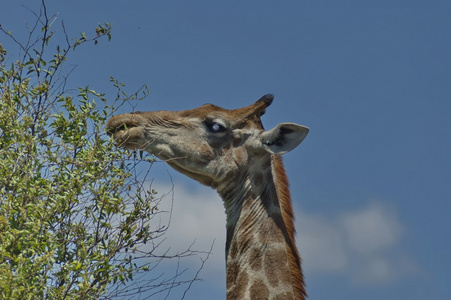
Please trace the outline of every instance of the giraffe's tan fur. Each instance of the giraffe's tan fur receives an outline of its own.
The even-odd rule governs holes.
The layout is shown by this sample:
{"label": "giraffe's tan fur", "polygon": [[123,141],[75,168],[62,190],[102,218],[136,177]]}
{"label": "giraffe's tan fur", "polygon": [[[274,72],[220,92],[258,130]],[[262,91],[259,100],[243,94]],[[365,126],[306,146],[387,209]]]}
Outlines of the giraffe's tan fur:
{"label": "giraffe's tan fur", "polygon": [[268,131],[264,130],[260,118],[267,106],[271,104],[273,96],[267,95],[250,106],[233,110],[229,110],[210,104],[186,111],[163,111],[125,114],[113,117],[107,124],[108,130],[123,147],[145,150],[168,162],[174,169],[204,184],[215,188],[223,199],[227,217],[226,263],[227,273],[227,299],[305,299],[306,295],[301,268],[301,261],[294,240],[295,231],[288,182],[280,155],[296,147],[307,136],[308,128],[292,123],[283,123]]}

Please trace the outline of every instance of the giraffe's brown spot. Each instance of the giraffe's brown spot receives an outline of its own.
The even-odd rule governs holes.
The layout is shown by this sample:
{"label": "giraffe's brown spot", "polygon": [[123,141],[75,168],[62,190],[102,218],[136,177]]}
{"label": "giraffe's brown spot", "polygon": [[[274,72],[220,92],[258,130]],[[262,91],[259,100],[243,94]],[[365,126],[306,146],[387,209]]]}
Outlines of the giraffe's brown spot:
{"label": "giraffe's brown spot", "polygon": [[235,162],[238,166],[242,165],[246,159],[244,151],[241,150],[243,149],[237,148],[233,150],[233,158]]}
{"label": "giraffe's brown spot", "polygon": [[282,217],[280,214],[273,214],[274,218],[269,218],[264,221],[259,232],[259,239],[261,243],[265,244],[269,244],[278,243],[281,239],[282,231],[281,233],[280,222],[284,223],[283,222]]}
{"label": "giraffe's brown spot", "polygon": [[256,248],[253,248],[249,256],[249,264],[253,271],[257,271],[261,270],[262,266],[262,254],[260,250]]}
{"label": "giraffe's brown spot", "polygon": [[238,263],[229,261],[227,264],[227,287],[232,286],[234,285],[237,279],[238,274],[239,270],[239,266]]}
{"label": "giraffe's brown spot", "polygon": [[[247,289],[249,281],[249,277],[247,273],[243,270],[239,271],[239,267],[237,263],[234,266],[234,270],[227,269],[227,298],[230,299],[242,299],[242,295],[244,295]],[[231,276],[229,276],[229,272],[235,273]]]}
{"label": "giraffe's brown spot", "polygon": [[265,300],[269,299],[269,291],[262,279],[257,279],[252,285],[250,289],[250,299],[255,300]]}
{"label": "giraffe's brown spot", "polygon": [[237,243],[232,243],[229,250],[229,258],[227,258],[233,260],[237,257],[238,251]]}
{"label": "giraffe's brown spot", "polygon": [[199,150],[200,154],[200,156],[204,159],[209,160],[213,160],[215,157],[215,155],[213,151],[209,145],[207,144],[205,144],[201,146]]}
{"label": "giraffe's brown spot", "polygon": [[274,248],[270,249],[267,249],[264,259],[264,263],[265,273],[269,283],[273,287],[277,287],[280,283],[287,284],[291,283],[290,271],[287,265],[281,258],[286,256],[286,250],[283,248],[279,248],[275,249]]}

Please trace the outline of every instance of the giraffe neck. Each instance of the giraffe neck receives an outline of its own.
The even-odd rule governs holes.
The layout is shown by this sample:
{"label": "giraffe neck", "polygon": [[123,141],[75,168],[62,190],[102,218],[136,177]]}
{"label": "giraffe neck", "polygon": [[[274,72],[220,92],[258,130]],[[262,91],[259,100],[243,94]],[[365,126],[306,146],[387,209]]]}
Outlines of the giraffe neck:
{"label": "giraffe neck", "polygon": [[294,241],[294,233],[293,218],[286,177],[280,157],[273,155],[268,155],[266,162],[259,161],[252,164],[247,172],[222,188],[217,189],[224,202],[227,216],[226,266],[227,270],[227,299],[304,299],[305,293],[300,265],[300,259]]}

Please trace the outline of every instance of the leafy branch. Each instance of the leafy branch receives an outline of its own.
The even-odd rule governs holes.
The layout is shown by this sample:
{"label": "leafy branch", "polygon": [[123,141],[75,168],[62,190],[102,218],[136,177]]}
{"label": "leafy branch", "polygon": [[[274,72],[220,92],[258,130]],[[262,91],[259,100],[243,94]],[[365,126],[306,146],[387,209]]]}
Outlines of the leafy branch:
{"label": "leafy branch", "polygon": [[[28,39],[23,43],[0,25],[0,32],[10,38],[21,50],[13,58],[0,43],[0,299],[90,299],[126,297],[139,293],[156,294],[167,293],[177,286],[191,283],[199,278],[184,280],[179,277],[185,272],[177,270],[168,279],[161,274],[153,275],[161,261],[195,255],[210,255],[190,249],[174,254],[162,250],[162,237],[168,228],[159,221],[160,214],[159,204],[163,199],[152,189],[148,176],[154,160],[150,155],[118,149],[104,131],[105,122],[124,104],[143,99],[149,93],[146,86],[131,94],[124,92],[125,85],[110,77],[116,95],[110,98],[88,87],[79,88],[75,94],[65,88],[71,71],[64,73],[64,66],[71,52],[86,43],[97,43],[103,38],[111,39],[111,26],[107,23],[97,26],[91,38],[83,33],[78,39],[70,40],[63,22],[57,27],[57,15],[50,15],[43,0],[39,13],[32,13],[36,20],[28,28]],[[56,52],[49,49],[56,41]],[[8,67],[5,62],[10,60],[15,61]],[[62,35],[63,47],[57,42]],[[142,172],[143,163],[148,167]]]}

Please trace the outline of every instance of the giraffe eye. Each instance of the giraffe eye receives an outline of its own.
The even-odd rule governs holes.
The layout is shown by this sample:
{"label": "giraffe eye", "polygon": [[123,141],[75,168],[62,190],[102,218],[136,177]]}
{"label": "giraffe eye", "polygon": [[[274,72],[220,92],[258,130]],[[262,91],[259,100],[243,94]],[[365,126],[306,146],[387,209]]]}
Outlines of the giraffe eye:
{"label": "giraffe eye", "polygon": [[210,131],[214,133],[218,133],[225,132],[226,130],[225,126],[224,126],[217,122],[210,122],[212,123],[207,123],[207,126]]}

